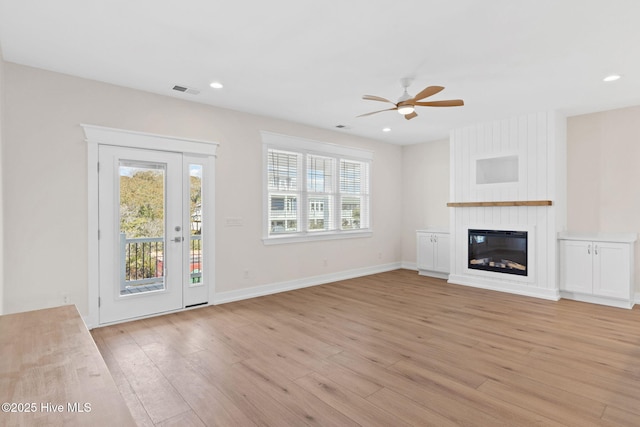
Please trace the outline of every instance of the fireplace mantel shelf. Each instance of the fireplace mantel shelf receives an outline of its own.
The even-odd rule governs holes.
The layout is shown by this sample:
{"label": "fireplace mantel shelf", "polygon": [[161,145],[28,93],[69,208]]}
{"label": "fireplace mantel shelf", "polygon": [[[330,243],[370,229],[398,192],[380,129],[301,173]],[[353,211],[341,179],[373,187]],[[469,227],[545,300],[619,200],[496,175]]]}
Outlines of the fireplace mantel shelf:
{"label": "fireplace mantel shelf", "polygon": [[513,206],[552,206],[552,200],[526,200],[524,201],[500,201],[472,202],[451,202],[447,203],[447,207],[493,207],[500,206],[498,207]]}

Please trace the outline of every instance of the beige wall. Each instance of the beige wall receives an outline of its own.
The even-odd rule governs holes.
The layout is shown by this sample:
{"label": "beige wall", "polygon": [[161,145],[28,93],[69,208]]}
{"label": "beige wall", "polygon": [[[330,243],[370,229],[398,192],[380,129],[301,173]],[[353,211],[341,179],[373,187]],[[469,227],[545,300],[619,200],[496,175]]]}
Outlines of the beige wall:
{"label": "beige wall", "polygon": [[402,254],[402,260],[410,266],[416,263],[416,230],[433,226],[438,227],[449,227],[449,213],[446,204],[449,200],[449,140],[437,141],[403,147],[402,175],[403,203]]}
{"label": "beige wall", "polygon": [[[9,63],[4,63],[6,109],[4,113],[4,178],[9,177],[3,198],[5,210],[5,306],[7,313],[62,304],[65,294],[76,304],[82,314],[87,314],[87,149],[80,123],[85,123],[145,132],[220,142],[216,167],[216,246],[217,250],[216,291],[222,292],[401,262],[401,218],[402,148],[337,132],[231,111]],[[265,246],[261,242],[262,182],[262,151],[259,130],[263,130],[374,150],[372,174],[372,216],[374,235],[370,238]],[[224,227],[226,217],[243,217],[243,227]],[[243,278],[248,268],[249,279]]]}
{"label": "beige wall", "polygon": [[[638,233],[640,229],[640,193],[637,188],[640,178],[640,168],[638,162],[640,158],[640,106],[632,107],[578,116],[570,117],[567,124],[567,154],[568,230],[579,232],[631,232]],[[635,251],[635,270],[636,290],[640,292],[640,246],[637,241]]]}

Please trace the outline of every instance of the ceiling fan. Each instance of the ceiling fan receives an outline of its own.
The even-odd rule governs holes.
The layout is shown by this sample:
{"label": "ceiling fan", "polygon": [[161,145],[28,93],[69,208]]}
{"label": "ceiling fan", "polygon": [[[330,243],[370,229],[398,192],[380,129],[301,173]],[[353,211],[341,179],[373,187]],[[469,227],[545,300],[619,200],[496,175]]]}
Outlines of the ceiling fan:
{"label": "ceiling fan", "polygon": [[371,95],[364,95],[363,99],[390,103],[395,106],[392,108],[366,113],[356,117],[362,117],[386,111],[397,110],[399,114],[404,115],[405,119],[409,120],[417,116],[414,108],[418,106],[441,107],[447,107],[464,106],[464,101],[460,99],[452,100],[434,101],[420,102],[426,98],[435,95],[445,88],[441,86],[430,86],[424,89],[412,98],[408,93],[407,90],[413,80],[409,78],[403,78],[401,81],[404,91],[396,103],[382,97]]}

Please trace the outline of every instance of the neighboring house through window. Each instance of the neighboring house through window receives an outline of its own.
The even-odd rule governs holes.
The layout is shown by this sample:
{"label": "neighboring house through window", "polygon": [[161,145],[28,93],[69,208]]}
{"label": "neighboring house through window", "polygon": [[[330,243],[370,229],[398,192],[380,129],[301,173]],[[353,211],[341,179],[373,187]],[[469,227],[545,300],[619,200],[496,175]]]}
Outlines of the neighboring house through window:
{"label": "neighboring house through window", "polygon": [[370,171],[372,156],[370,151],[270,133],[263,131],[264,173],[264,239],[266,243],[282,243],[292,241],[364,236],[371,234],[370,201]]}

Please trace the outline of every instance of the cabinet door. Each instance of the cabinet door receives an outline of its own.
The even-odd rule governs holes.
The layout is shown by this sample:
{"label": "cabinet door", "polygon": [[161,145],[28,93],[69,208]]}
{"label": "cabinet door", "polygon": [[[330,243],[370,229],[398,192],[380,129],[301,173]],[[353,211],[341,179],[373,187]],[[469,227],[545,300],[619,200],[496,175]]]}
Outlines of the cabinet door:
{"label": "cabinet door", "polygon": [[432,233],[417,233],[417,265],[418,269],[425,270],[434,270],[434,245],[432,235]]}
{"label": "cabinet door", "polygon": [[560,242],[561,274],[560,282],[561,284],[561,290],[573,292],[586,293],[592,294],[593,289],[592,260],[593,246],[592,242],[580,241],[563,240]]}
{"label": "cabinet door", "polygon": [[450,255],[449,234],[434,234],[435,246],[435,253],[434,270],[440,272],[449,273],[450,269],[449,261],[450,259]]}
{"label": "cabinet door", "polygon": [[594,266],[593,272],[594,276],[593,287],[594,285],[593,293],[596,295],[619,298],[629,299],[631,295],[630,272],[630,259],[629,246],[625,244],[602,242],[594,242],[593,260]]}

